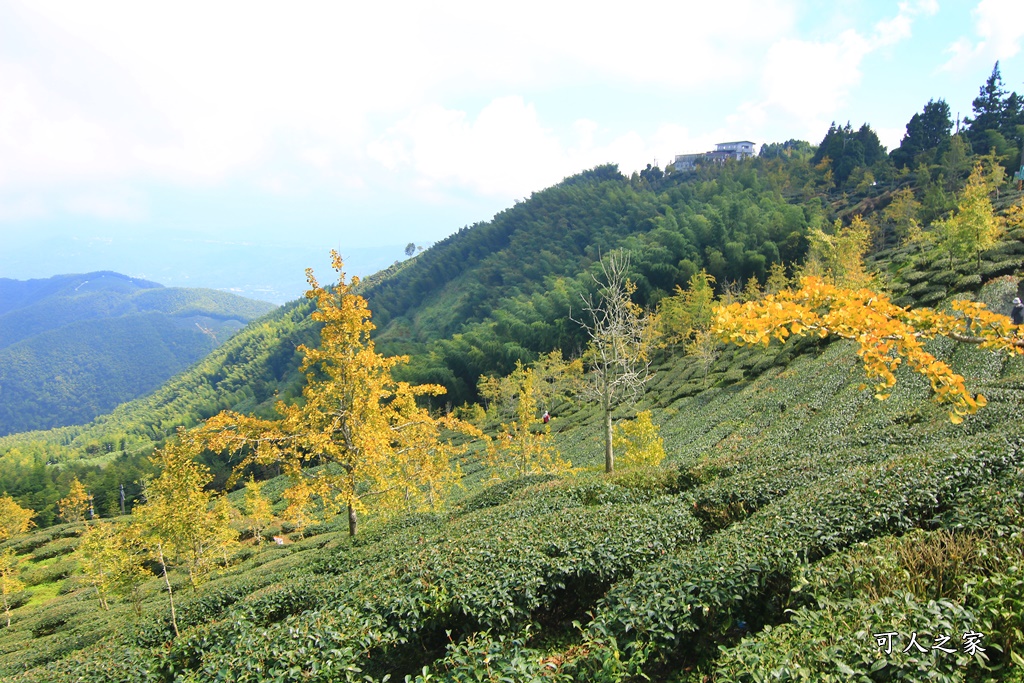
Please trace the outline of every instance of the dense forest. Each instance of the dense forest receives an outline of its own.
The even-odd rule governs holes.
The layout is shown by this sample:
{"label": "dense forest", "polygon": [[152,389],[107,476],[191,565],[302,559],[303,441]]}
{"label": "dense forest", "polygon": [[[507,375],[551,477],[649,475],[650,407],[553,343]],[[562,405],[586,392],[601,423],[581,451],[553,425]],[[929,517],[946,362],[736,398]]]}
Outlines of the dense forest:
{"label": "dense forest", "polygon": [[[818,144],[797,140],[765,144],[757,158],[623,175],[614,165],[585,170],[359,284],[311,281],[310,297],[263,316],[163,387],[87,424],[0,438],[0,583],[4,600],[0,676],[18,681],[383,680],[507,681],[1024,680],[1024,449],[1018,424],[1024,405],[1024,338],[1007,316],[1024,285],[1024,194],[1011,173],[1024,163],[1024,114],[1018,94],[1006,91],[997,64],[959,130],[943,99],[930,100],[909,122],[900,147],[887,153],[869,125],[832,124]],[[631,378],[634,401],[611,398]]]}

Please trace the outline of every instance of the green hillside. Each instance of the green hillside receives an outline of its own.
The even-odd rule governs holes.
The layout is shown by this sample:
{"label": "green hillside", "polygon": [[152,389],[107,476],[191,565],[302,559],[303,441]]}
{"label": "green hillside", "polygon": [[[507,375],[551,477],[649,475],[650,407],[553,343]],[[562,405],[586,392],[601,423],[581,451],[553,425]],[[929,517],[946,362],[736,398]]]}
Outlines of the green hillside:
{"label": "green hillside", "polygon": [[171,288],[109,272],[24,281],[0,280],[0,435],[73,424],[83,424],[125,402],[153,390],[169,378],[201,359],[249,321],[273,309],[272,305],[213,290]]}
{"label": "green hillside", "polygon": [[[683,341],[650,349],[652,377],[640,402],[613,411],[619,423],[649,409],[668,455],[660,466],[603,473],[604,415],[595,403],[578,396],[551,400],[552,423],[528,415],[524,442],[540,443],[543,432],[574,469],[495,481],[484,440],[460,435],[459,488],[432,509],[386,514],[369,503],[358,536],[349,537],[346,514],[308,519],[286,510],[297,499],[281,462],[265,459],[245,471],[251,484],[227,486],[230,467],[272,442],[293,449],[288,432],[227,452],[175,450],[172,434],[227,409],[272,418],[274,401],[301,404],[298,345],[317,342],[312,303],[300,300],[249,325],[202,361],[151,393],[85,425],[0,438],[0,490],[33,511],[38,527],[0,542],[0,558],[7,562],[9,626],[0,621],[0,679],[14,681],[675,681],[1024,681],[1024,357],[941,335],[922,337],[927,350],[966,378],[969,391],[988,400],[956,425],[926,379],[904,364],[886,401],[875,398],[855,342],[810,336],[745,347],[711,338],[704,351]],[[1004,155],[970,147],[986,135],[978,123],[954,136],[949,119],[922,144],[910,123],[904,144],[888,156],[869,127],[831,126],[818,147],[799,140],[765,146],[760,158],[702,165],[690,173],[651,169],[627,177],[602,166],[570,178],[358,285],[375,315],[377,351],[411,354],[401,379],[442,384],[449,390],[432,408],[469,417],[485,435],[506,437],[502,405],[477,406],[479,377],[499,377],[555,348],[578,358],[588,340],[577,321],[609,250],[629,251],[633,302],[650,316],[703,269],[715,278],[718,301],[759,300],[782,279],[820,269],[836,281],[867,259],[871,287],[910,309],[952,310],[956,299],[975,300],[1006,314],[1024,279],[1024,193],[1002,173],[1024,146],[1024,122],[1015,103],[983,121],[1002,136]],[[201,483],[142,510],[140,479],[160,473],[145,456],[156,446],[188,458],[175,466]],[[86,568],[90,538],[120,529],[121,537],[98,547],[121,548],[142,567],[135,587],[99,586],[108,574]],[[152,522],[197,498],[202,504],[195,539],[168,556]],[[79,478],[103,520],[57,524],[59,502]],[[322,445],[293,453],[311,467],[342,474]],[[259,479],[276,518],[259,520],[251,492]],[[210,576],[192,581],[190,558],[205,553]],[[215,491],[235,507],[207,509],[205,495]],[[241,545],[207,534],[214,528],[241,532]],[[129,514],[121,515],[117,491],[124,484]],[[128,532],[141,518],[149,539]],[[330,369],[313,365],[310,386]]]}
{"label": "green hillside", "polygon": [[[582,293],[594,291],[590,271],[598,265],[600,253],[619,247],[633,249],[639,301],[652,305],[703,266],[727,280],[764,272],[770,262],[756,247],[772,255],[773,260],[798,258],[806,247],[803,236],[808,228],[829,222],[821,197],[786,196],[765,181],[782,167],[781,161],[757,160],[741,168],[708,168],[695,176],[682,174],[658,180],[624,177],[613,167],[598,167],[541,192],[486,222],[461,231],[422,254],[360,284],[374,314],[378,343],[386,354],[412,353],[412,365],[404,370],[405,378],[419,382],[437,382],[449,388],[445,400],[456,405],[476,398],[475,383],[481,374],[508,373],[517,360],[529,361],[556,347],[572,352],[580,348],[583,336],[567,317]],[[243,330],[204,364],[187,372],[154,396],[128,404],[90,426],[63,431],[43,438],[52,445],[70,446],[69,457],[81,456],[88,446],[112,437],[145,433],[154,442],[172,434],[178,424],[192,425],[209,416],[198,396],[215,396],[214,410],[237,406],[244,410],[273,397],[275,391],[294,393],[295,388],[275,383],[287,374],[280,365],[270,372],[258,361],[265,347],[278,345],[275,364],[287,357],[296,369],[295,338],[283,339],[310,309],[299,301],[268,319],[267,326]],[[743,226],[722,227],[730,214],[748,216],[750,235]],[[812,172],[805,162],[795,162],[786,170],[796,176]],[[723,265],[725,247],[739,254],[739,264]],[[0,441],[0,450],[27,440],[16,436]],[[679,219],[668,202],[676,202],[688,215]],[[771,235],[792,247],[780,253]]]}
{"label": "green hillside", "polygon": [[[908,632],[955,634],[957,649],[965,631],[982,632],[992,665],[1009,660],[991,646],[1017,644],[1020,614],[1011,606],[1022,560],[1022,446],[1015,426],[1023,406],[1024,361],[940,342],[937,350],[974,379],[991,401],[984,411],[956,427],[928,399],[927,385],[907,372],[889,401],[878,402],[863,388],[858,360],[846,343],[815,345],[804,342],[779,348],[727,350],[713,367],[706,391],[699,363],[690,357],[662,359],[644,406],[655,408],[670,461],[657,471],[534,477],[476,491],[473,485],[444,512],[403,517],[349,541],[340,522],[314,527],[288,545],[240,550],[232,566],[194,593],[183,573],[173,573],[182,637],[172,638],[160,579],[143,586],[143,617],[134,617],[130,601],[114,603],[110,612],[97,612],[95,599],[74,577],[71,555],[80,525],[55,526],[2,544],[22,553],[27,584],[0,653],[0,669],[13,680],[355,680],[411,677],[422,680],[634,680],[641,672],[655,680],[746,680],[748,672],[803,667],[813,680],[848,680],[845,666],[871,680],[920,680],[941,674],[955,680],[1011,679],[960,655],[880,656],[872,632]],[[600,463],[599,423],[591,408],[579,405],[556,411],[556,441],[573,463],[588,469]],[[1004,300],[1013,283],[1001,278],[982,294],[993,305]],[[480,476],[472,458],[463,462],[470,481]]]}

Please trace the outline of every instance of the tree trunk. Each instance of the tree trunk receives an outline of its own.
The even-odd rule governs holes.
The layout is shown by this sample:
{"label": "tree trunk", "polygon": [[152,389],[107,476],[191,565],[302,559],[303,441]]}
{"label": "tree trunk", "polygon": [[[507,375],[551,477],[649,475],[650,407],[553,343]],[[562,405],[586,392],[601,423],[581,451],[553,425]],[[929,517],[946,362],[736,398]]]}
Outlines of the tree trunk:
{"label": "tree trunk", "polygon": [[608,389],[606,384],[605,389],[604,404],[605,430],[605,463],[606,473],[613,473],[614,469],[613,440],[612,411],[608,394]]}
{"label": "tree trunk", "polygon": [[172,621],[172,625],[176,636],[180,636],[179,630],[176,621],[176,613],[173,601],[173,593],[171,584],[169,580],[165,559],[162,549],[162,544],[158,543],[158,552],[163,574],[169,597],[170,609]]}
{"label": "tree trunk", "polygon": [[354,537],[357,532],[357,515],[355,510],[351,503],[348,506],[348,511],[349,527],[350,537]]}

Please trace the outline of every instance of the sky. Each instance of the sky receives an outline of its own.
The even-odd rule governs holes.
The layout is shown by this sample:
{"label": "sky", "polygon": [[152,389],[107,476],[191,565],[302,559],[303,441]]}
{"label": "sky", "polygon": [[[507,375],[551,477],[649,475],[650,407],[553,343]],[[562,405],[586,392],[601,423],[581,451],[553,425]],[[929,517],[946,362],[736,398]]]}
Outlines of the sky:
{"label": "sky", "polygon": [[329,249],[340,250],[352,273],[365,275],[404,257],[407,243],[427,246],[585,168],[615,162],[625,174],[727,141],[775,142],[795,138],[819,143],[831,122],[872,125],[888,149],[898,146],[908,120],[931,99],[945,98],[955,115],[965,116],[997,59],[1007,88],[1024,94],[1024,1],[908,0],[904,2],[791,0],[645,1],[623,4],[521,0],[516,3],[455,2],[189,2],[0,0],[0,277],[23,279],[109,269],[169,285],[214,287],[280,303],[302,295],[305,266],[329,280]]}

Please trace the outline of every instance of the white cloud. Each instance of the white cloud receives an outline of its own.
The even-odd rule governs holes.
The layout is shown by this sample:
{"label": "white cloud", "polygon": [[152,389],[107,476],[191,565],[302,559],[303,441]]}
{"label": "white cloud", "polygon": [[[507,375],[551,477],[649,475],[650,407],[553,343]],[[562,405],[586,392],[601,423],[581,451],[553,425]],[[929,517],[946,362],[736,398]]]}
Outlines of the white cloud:
{"label": "white cloud", "polygon": [[832,40],[823,41],[792,37],[780,40],[769,48],[764,58],[760,85],[762,94],[759,99],[743,103],[730,121],[735,124],[747,123],[751,129],[759,129],[769,120],[783,116],[796,122],[796,133],[804,137],[817,135],[847,104],[852,90],[862,82],[861,64],[868,55],[882,48],[888,47],[910,38],[914,19],[918,16],[934,14],[938,8],[934,0],[900,3],[896,16],[876,22],[870,33],[864,34],[852,28],[845,29]]}
{"label": "white cloud", "polygon": [[[367,194],[384,173],[396,175],[387,183],[414,182],[422,196],[443,197],[453,187],[497,197],[520,197],[597,163],[616,162],[626,173],[656,161],[663,167],[678,153],[706,150],[722,139],[755,138],[770,120],[786,117],[795,123],[794,135],[818,134],[861,80],[861,63],[870,52],[908,39],[915,17],[937,11],[935,0],[903,1],[894,15],[864,31],[845,29],[827,41],[798,34],[797,0],[739,0],[727,3],[645,0],[625,11],[605,11],[591,3],[524,0],[513,8],[472,1],[368,3],[310,2],[286,6],[226,0],[212,4],[186,0],[170,5],[109,0],[84,3],[43,1],[0,7],[0,19],[32,37],[24,44],[0,44],[0,188],[60,189],[63,207],[118,215],[117,205],[83,201],[79,185],[98,181],[203,184],[238,181],[279,196],[298,197],[311,187]],[[589,88],[635,96],[638,110],[649,93],[683,94],[697,109],[711,98],[754,92],[737,112],[697,129],[687,109],[648,117],[642,129],[625,115],[578,109],[549,95],[565,88]]]}
{"label": "white cloud", "polygon": [[890,151],[900,146],[901,141],[906,133],[906,126],[872,126],[883,146]]}
{"label": "white cloud", "polygon": [[1019,52],[1024,41],[1024,4],[1018,0],[981,0],[972,12],[975,22],[975,38],[961,37],[946,50],[952,57],[941,67],[946,70],[962,71],[975,67],[990,65],[997,60],[1004,60],[1014,56]]}
{"label": "white cloud", "polygon": [[95,217],[107,220],[124,221],[135,221],[145,217],[148,213],[145,200],[140,194],[128,189],[106,188],[98,188],[85,192],[76,192],[65,201],[65,208],[71,213]]}
{"label": "white cloud", "polygon": [[58,94],[49,90],[29,71],[8,61],[0,61],[0,90],[3,94],[3,104],[0,108],[0,186],[18,186],[34,180],[90,174],[100,175],[110,169],[112,160],[109,154],[110,135],[102,126],[81,116],[72,105]]}
{"label": "white cloud", "polygon": [[48,213],[42,200],[38,195],[21,195],[17,196],[0,196],[0,223],[18,221],[46,216]]}
{"label": "white cloud", "polygon": [[387,167],[393,169],[408,164],[427,186],[450,184],[467,186],[485,194],[519,196],[537,188],[537,168],[543,168],[549,184],[560,179],[565,157],[558,140],[540,124],[534,107],[525,103],[521,97],[502,97],[494,100],[482,109],[474,121],[463,111],[446,109],[436,104],[422,107],[394,127],[382,138],[369,147],[368,153]]}
{"label": "white cloud", "polygon": [[[216,183],[247,168],[281,162],[277,139],[290,131],[321,151],[290,152],[291,158],[321,170],[362,163],[370,142],[373,157],[389,168],[407,162],[381,147],[380,130],[426,115],[433,103],[463,97],[494,102],[502,93],[579,84],[652,84],[666,88],[707,87],[723,79],[744,79],[766,44],[793,21],[792,0],[741,0],[737,3],[705,3],[652,0],[632,6],[629,12],[602,11],[590,3],[528,0],[512,8],[464,0],[427,4],[406,0],[393,3],[305,3],[286,6],[235,1],[212,3],[185,0],[169,5],[112,0],[92,2],[25,2],[0,9],[0,19],[31,37],[24,44],[0,46],[0,89],[6,101],[0,113],[0,185],[46,185],[98,177],[124,178],[146,176],[181,183]],[[532,128],[520,130],[516,139],[535,155],[551,145],[550,130],[501,108],[480,112],[473,135],[485,138],[503,115]],[[429,146],[421,140],[416,164],[434,175],[452,176],[444,159],[428,160]],[[507,186],[520,171],[502,170],[486,174],[479,187]]]}
{"label": "white cloud", "polygon": [[663,125],[646,137],[634,132],[612,135],[593,120],[579,119],[571,125],[569,134],[562,138],[542,124],[536,108],[517,95],[495,99],[483,108],[475,118],[466,112],[433,105],[422,107],[369,145],[366,153],[391,171],[412,170],[422,192],[436,201],[443,201],[445,188],[463,187],[486,195],[514,198],[522,197],[580,171],[604,163],[617,163],[625,174],[655,162],[663,167],[672,161],[674,154],[698,145],[707,150],[713,135],[694,140],[686,127],[672,124]]}

